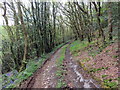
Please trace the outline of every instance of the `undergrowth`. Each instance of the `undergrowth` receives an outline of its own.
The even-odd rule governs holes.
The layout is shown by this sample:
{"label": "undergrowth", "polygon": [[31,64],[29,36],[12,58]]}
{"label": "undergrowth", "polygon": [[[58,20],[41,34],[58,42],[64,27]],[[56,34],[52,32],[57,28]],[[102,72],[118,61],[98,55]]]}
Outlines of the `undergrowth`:
{"label": "undergrowth", "polygon": [[[30,61],[27,66],[25,70],[12,76],[12,77],[7,76],[4,74],[3,76],[4,82],[2,83],[4,87],[2,88],[14,88],[18,86],[19,86],[19,85],[22,81],[27,79],[28,78],[33,75],[33,74],[38,68],[39,67],[43,64],[42,63],[47,59],[45,58],[41,58],[38,62],[34,61]],[[5,81],[6,81],[6,82],[5,83]]]}
{"label": "undergrowth", "polygon": [[75,54],[81,51],[79,50],[81,50],[88,46],[88,42],[87,41],[83,41],[81,42],[80,40],[76,40],[78,41],[73,41],[75,42],[71,43],[70,48],[70,50],[73,55],[77,55]]}
{"label": "undergrowth", "polygon": [[49,58],[50,54],[54,53],[57,49],[64,45],[64,43],[61,44],[53,49],[54,50],[50,53],[42,55],[40,59],[36,61],[35,59],[30,60],[27,65],[25,70],[21,72],[17,72],[16,70],[11,71],[13,72],[13,75],[12,76],[5,74],[2,75],[2,79],[0,79],[0,82],[2,82],[2,87],[5,88],[14,88],[19,86],[21,82],[25,80],[31,76],[32,76],[35,71],[41,66],[42,66],[43,62],[48,58]]}

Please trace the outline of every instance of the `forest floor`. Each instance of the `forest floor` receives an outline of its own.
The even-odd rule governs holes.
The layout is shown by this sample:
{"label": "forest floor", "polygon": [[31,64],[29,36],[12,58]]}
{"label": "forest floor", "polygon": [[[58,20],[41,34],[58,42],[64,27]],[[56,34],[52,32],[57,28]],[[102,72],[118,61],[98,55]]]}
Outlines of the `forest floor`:
{"label": "forest floor", "polygon": [[[84,51],[80,52],[80,54],[79,55],[74,57],[74,59],[78,60],[78,61],[82,66],[84,69],[85,70],[89,72],[89,75],[90,73],[92,77],[98,81],[100,81],[101,85],[105,88],[115,88],[117,86],[118,82],[118,81],[120,78],[118,75],[119,74],[118,72],[118,68],[119,64],[118,66],[119,57],[118,54],[119,56],[118,47],[118,43],[113,43],[109,45],[100,52],[97,55],[96,53],[98,49],[99,48],[95,47],[92,45],[84,49]],[[89,48],[93,47],[92,48],[92,49]]]}
{"label": "forest floor", "polygon": [[[118,53],[117,48],[117,43],[114,43],[107,47],[99,54],[93,57],[89,55],[89,49],[86,47],[84,51],[81,51],[77,52],[78,54],[74,56],[70,50],[70,44],[66,46],[66,45],[59,49],[58,50],[55,54],[53,54],[51,58],[46,62],[42,68],[37,71],[34,75],[22,83],[21,83],[20,87],[23,88],[54,88],[58,87],[69,88],[98,88],[102,87],[100,82],[101,82],[102,80],[103,84],[111,85],[115,86],[116,83],[115,83],[118,77],[118,73],[117,62],[118,55],[116,54]],[[56,62],[58,62],[58,61],[61,56],[61,52],[63,55],[62,49],[65,49],[65,56],[63,62],[61,63],[62,65],[60,69],[60,73],[56,73],[59,69],[59,68]],[[59,80],[63,80],[60,83],[59,82],[58,84]],[[97,77],[93,79],[93,76],[95,77]],[[112,79],[110,82],[109,80],[112,78]],[[112,84],[111,81],[114,81]],[[96,78],[99,78],[99,80],[97,79]],[[58,77],[59,76],[61,77]],[[63,83],[65,84],[62,84]]]}

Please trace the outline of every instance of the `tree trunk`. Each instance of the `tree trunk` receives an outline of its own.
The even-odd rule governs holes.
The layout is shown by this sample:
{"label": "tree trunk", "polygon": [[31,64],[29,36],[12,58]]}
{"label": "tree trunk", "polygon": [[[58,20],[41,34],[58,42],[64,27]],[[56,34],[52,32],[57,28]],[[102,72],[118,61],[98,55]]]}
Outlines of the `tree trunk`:
{"label": "tree trunk", "polygon": [[21,8],[20,2],[16,3],[18,4],[18,10],[21,24],[24,36],[24,53],[22,62],[22,66],[21,66],[19,71],[20,73],[23,69],[24,71],[24,69],[26,66],[26,61],[27,57],[26,59],[27,55],[27,45],[28,47],[27,38],[27,33],[23,19],[23,16]]}
{"label": "tree trunk", "polygon": [[109,40],[112,40],[113,39],[112,34],[112,30],[113,32],[112,27],[112,15],[111,6],[111,2],[108,2],[108,22],[109,34]]}
{"label": "tree trunk", "polygon": [[96,12],[97,19],[99,27],[99,36],[102,36],[102,42],[105,43],[105,37],[104,32],[101,25],[100,19],[99,15],[100,17],[100,13],[101,7],[100,6],[100,2],[98,2],[98,9],[96,3],[94,2],[92,2],[94,5]]}

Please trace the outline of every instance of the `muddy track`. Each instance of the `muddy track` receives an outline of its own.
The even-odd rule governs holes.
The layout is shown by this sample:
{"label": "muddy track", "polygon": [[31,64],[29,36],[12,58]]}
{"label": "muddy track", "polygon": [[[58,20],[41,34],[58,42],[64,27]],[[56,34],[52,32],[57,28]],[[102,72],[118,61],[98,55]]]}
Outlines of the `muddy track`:
{"label": "muddy track", "polygon": [[71,45],[69,45],[66,50],[66,56],[64,61],[64,65],[66,70],[65,78],[65,82],[66,82],[68,87],[73,88],[100,88],[100,87],[97,83],[97,82],[93,80],[89,74],[85,71],[83,69],[77,62],[78,61],[73,60],[72,55],[70,53],[69,46]]}
{"label": "muddy track", "polygon": [[[49,59],[45,61],[41,67],[36,71],[36,73],[27,80],[23,82],[20,86],[20,88],[55,88],[57,83],[58,79],[55,74],[57,69],[56,61],[60,56],[60,54],[61,48],[65,47],[63,46],[63,47],[59,48]],[[66,50],[64,63],[64,68],[66,71],[66,72],[63,77],[64,77],[64,81],[66,82],[67,86],[67,88],[99,88],[99,87],[94,80],[92,80],[89,74],[84,71],[82,67],[79,66],[81,65],[78,65],[77,61],[73,60],[71,53],[70,55],[70,51],[69,49],[70,43],[66,43],[69,44]]]}
{"label": "muddy track", "polygon": [[[49,59],[45,60],[45,62],[43,62],[42,66],[29,78],[25,81],[21,83],[22,84],[18,87],[23,88],[50,88],[55,87],[57,80],[55,79],[57,79],[55,75],[56,67],[55,62],[59,56],[60,54],[59,53],[62,47],[63,47],[65,47],[63,46],[67,44],[69,43],[65,43],[64,45],[56,50],[50,57]],[[54,82],[55,83],[50,83],[50,82]]]}

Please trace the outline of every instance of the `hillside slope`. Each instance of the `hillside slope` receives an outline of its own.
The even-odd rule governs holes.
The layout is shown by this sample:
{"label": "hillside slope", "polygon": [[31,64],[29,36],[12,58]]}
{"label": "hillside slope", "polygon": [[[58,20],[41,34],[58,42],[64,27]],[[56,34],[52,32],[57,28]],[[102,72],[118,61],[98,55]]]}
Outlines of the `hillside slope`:
{"label": "hillside slope", "polygon": [[[90,74],[91,74],[94,79],[98,81],[99,81],[99,82],[102,86],[103,87],[113,88],[117,87],[118,83],[118,81],[120,77],[118,77],[118,59],[119,61],[118,55],[119,51],[118,53],[118,44],[117,42],[109,44],[105,47],[97,47],[95,43],[95,42],[90,43],[92,44],[87,44],[86,42],[80,43],[77,40],[77,42],[72,44],[71,47],[71,51],[73,55],[75,60],[77,60],[84,69],[85,70]],[[84,47],[81,49],[74,49],[80,46],[77,45],[81,45]],[[75,44],[78,43],[80,44]]]}

